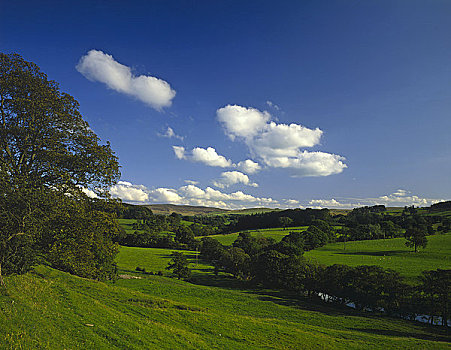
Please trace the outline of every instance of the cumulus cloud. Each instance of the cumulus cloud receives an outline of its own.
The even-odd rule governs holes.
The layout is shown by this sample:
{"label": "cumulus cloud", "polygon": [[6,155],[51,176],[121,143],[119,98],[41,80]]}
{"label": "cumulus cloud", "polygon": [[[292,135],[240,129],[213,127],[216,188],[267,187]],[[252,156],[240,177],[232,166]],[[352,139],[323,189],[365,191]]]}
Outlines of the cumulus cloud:
{"label": "cumulus cloud", "polygon": [[111,56],[99,50],[90,50],[86,55],[82,57],[76,67],[79,72],[89,80],[101,82],[107,85],[111,89],[134,97],[145,103],[155,109],[160,110],[171,105],[176,93],[166,81],[152,76],[145,75],[135,76],[129,67],[118,62]]}
{"label": "cumulus cloud", "polygon": [[233,209],[238,208],[243,208],[251,206],[277,206],[279,202],[271,198],[259,197],[255,197],[251,195],[243,193],[242,191],[238,191],[228,194],[212,188],[208,187],[204,190],[193,185],[188,185],[180,188],[178,193],[186,199],[190,204],[199,205],[207,205],[225,208],[229,208]]}
{"label": "cumulus cloud", "polygon": [[267,124],[271,117],[271,116],[267,111],[261,112],[254,108],[248,108],[236,105],[228,105],[217,110],[217,117],[219,121],[223,126],[228,136],[233,140],[237,137],[250,138],[258,134]]}
{"label": "cumulus cloud", "polygon": [[332,199],[318,199],[312,200],[308,203],[318,208],[353,208],[365,206],[382,205],[389,207],[400,207],[413,205],[419,207],[429,206],[438,202],[443,201],[443,199],[424,198],[416,195],[407,195],[411,192],[404,190],[396,190],[394,193],[373,198],[345,198],[339,201]]}
{"label": "cumulus cloud", "polygon": [[243,172],[251,175],[261,170],[261,166],[256,162],[253,161],[249,159],[248,159],[244,161],[240,161],[237,165],[237,168]]}
{"label": "cumulus cloud", "polygon": [[340,203],[340,202],[334,199],[315,199],[317,200],[313,200],[309,201],[309,205],[311,205],[317,208],[352,208],[351,204]]}
{"label": "cumulus cloud", "polygon": [[145,190],[147,189],[143,186],[137,186],[125,181],[119,181],[117,185],[111,187],[110,192],[112,196],[128,201],[137,202],[143,202],[147,201],[149,197]]}
{"label": "cumulus cloud", "polygon": [[394,196],[401,197],[407,196],[407,195],[409,192],[405,190],[401,189],[399,189],[393,193]]}
{"label": "cumulus cloud", "polygon": [[158,136],[168,138],[173,138],[178,139],[182,141],[183,141],[184,137],[176,134],[172,128],[171,127],[167,127],[167,130],[163,133],[158,133]]}
{"label": "cumulus cloud", "polygon": [[185,148],[181,146],[172,146],[174,152],[178,160],[179,159],[185,159]]}
{"label": "cumulus cloud", "polygon": [[340,173],[348,166],[343,162],[345,158],[337,155],[321,152],[312,152],[304,151],[299,153],[293,157],[264,157],[265,163],[269,166],[279,168],[289,168],[292,172],[294,176],[304,177],[313,176],[326,176]]}
{"label": "cumulus cloud", "polygon": [[233,140],[239,139],[247,145],[252,155],[259,159],[265,166],[277,168],[290,168],[294,176],[326,176],[341,173],[347,166],[344,162],[345,158],[334,154],[322,152],[311,152],[300,149],[318,145],[323,133],[319,128],[313,129],[297,124],[278,124],[271,120],[271,115],[266,111],[262,112],[254,108],[250,108],[234,105],[228,105],[217,110],[217,118],[227,135]]}
{"label": "cumulus cloud", "polygon": [[122,184],[118,184],[110,188],[110,192],[113,197],[117,197],[129,202],[154,203],[168,203],[182,205],[190,205],[207,206],[228,209],[239,209],[258,206],[273,207],[277,207],[279,203],[276,199],[252,196],[241,191],[237,191],[232,193],[226,193],[211,187],[203,189],[192,184],[183,186],[177,189],[164,187],[153,189],[148,188],[142,185],[135,185],[128,182],[122,182]]}
{"label": "cumulus cloud", "polygon": [[178,159],[185,159],[190,160],[194,162],[199,162],[209,166],[216,167],[220,167],[225,168],[234,166],[231,160],[228,159],[221,155],[219,155],[213,147],[209,147],[205,149],[200,147],[195,147],[191,152],[186,152],[185,148],[181,146],[173,146],[173,150],[175,154]]}
{"label": "cumulus cloud", "polygon": [[156,202],[168,203],[177,204],[183,204],[183,198],[178,194],[176,190],[168,188],[157,188],[157,189],[149,191],[149,194],[153,201]]}
{"label": "cumulus cloud", "polygon": [[184,182],[188,184],[195,185],[199,184],[199,183],[198,181],[190,180],[184,180]]}
{"label": "cumulus cloud", "polygon": [[242,184],[253,187],[258,187],[258,184],[254,183],[252,183],[247,175],[242,173],[238,171],[230,171],[226,172],[223,172],[220,179],[213,181],[213,185],[219,188],[225,188],[231,186],[235,184]]}
{"label": "cumulus cloud", "polygon": [[318,144],[323,132],[317,128],[314,130],[307,128],[297,124],[292,124],[288,125],[284,124],[276,124],[274,121],[266,125],[265,129],[252,140],[251,145],[252,149],[256,154],[263,155],[266,157],[277,156],[287,156],[294,157],[297,155],[299,148],[312,147]]}
{"label": "cumulus cloud", "polygon": [[408,195],[409,192],[404,190],[399,190],[389,195],[381,196],[377,198],[370,198],[366,200],[371,203],[379,204],[383,204],[387,206],[403,206],[408,205],[408,206],[412,205],[417,206],[429,206],[432,204],[442,201],[442,199],[434,199],[422,198],[416,195]]}

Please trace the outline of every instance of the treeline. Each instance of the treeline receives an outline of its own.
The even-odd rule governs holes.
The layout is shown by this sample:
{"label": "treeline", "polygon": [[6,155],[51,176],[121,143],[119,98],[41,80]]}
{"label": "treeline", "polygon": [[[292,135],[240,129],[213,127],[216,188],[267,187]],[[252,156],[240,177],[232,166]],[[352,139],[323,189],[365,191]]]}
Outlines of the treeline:
{"label": "treeline", "polygon": [[423,314],[431,316],[431,323],[436,316],[442,317],[442,324],[446,326],[446,321],[449,317],[449,305],[451,282],[451,270],[424,271],[419,285],[412,286],[404,282],[403,278],[398,272],[375,266],[361,266],[353,267],[337,264],[327,267],[307,260],[302,256],[306,245],[305,237],[301,232],[291,233],[278,243],[266,238],[256,238],[242,232],[231,247],[225,247],[215,240],[207,237],[202,239],[201,257],[211,262],[215,267],[216,273],[223,271],[231,274],[239,279],[250,281],[266,288],[283,289],[338,305],[354,305],[357,309],[379,312],[412,319]]}
{"label": "treeline", "polygon": [[200,243],[194,239],[198,236],[207,236],[219,233],[219,227],[211,224],[221,225],[225,220],[220,218],[207,219],[195,217],[189,217],[174,213],[167,215],[159,215],[153,214],[149,208],[127,204],[124,204],[118,213],[119,218],[132,219],[137,220],[132,225],[132,231],[127,232],[123,227],[121,233],[117,236],[116,240],[119,244],[129,246],[180,249],[195,249]]}
{"label": "treeline", "polygon": [[407,231],[417,230],[424,236],[448,232],[451,228],[451,221],[448,217],[424,215],[420,214],[417,208],[412,207],[405,207],[400,215],[393,215],[386,212],[386,208],[382,205],[377,206],[356,208],[346,215],[340,215],[334,218],[334,222],[338,225],[344,226],[339,233],[337,240],[341,241],[348,240],[364,240],[392,238],[406,236]]}
{"label": "treeline", "polygon": [[225,233],[234,232],[253,229],[274,228],[283,226],[283,218],[288,218],[289,222],[285,225],[288,227],[301,226],[308,226],[315,220],[322,220],[328,222],[332,220],[328,209],[307,209],[291,209],[280,211],[275,211],[250,215],[234,215],[235,219],[225,228]]}

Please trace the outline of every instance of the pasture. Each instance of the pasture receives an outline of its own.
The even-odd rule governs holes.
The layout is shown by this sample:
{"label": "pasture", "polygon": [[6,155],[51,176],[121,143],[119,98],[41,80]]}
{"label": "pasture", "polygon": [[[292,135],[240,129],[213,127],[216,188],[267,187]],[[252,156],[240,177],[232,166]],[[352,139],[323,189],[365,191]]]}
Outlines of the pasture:
{"label": "pasture", "polygon": [[325,246],[305,253],[304,256],[317,261],[322,264],[328,265],[337,264],[344,264],[352,266],[363,265],[377,265],[388,269],[392,269],[401,273],[408,281],[413,282],[424,270],[433,270],[438,268],[445,269],[451,269],[451,233],[441,235],[428,236],[428,246],[416,253],[410,248],[406,247],[404,238],[398,238],[383,240],[374,240],[331,243]]}
{"label": "pasture", "polygon": [[[121,279],[114,283],[105,283],[81,278],[43,266],[39,266],[26,275],[6,277],[7,291],[0,295],[0,343],[2,348],[9,349],[61,348],[80,349],[290,349],[442,349],[451,348],[448,337],[438,328],[423,324],[362,313],[352,309],[339,309],[271,291],[236,290],[198,285],[170,278],[143,274],[141,279]],[[121,248],[122,257],[117,258],[120,271],[130,270],[135,264],[144,266],[149,263],[149,269],[161,268],[166,264],[169,251],[144,248],[130,249]]]}
{"label": "pasture", "polygon": [[[297,227],[289,227],[285,229],[281,228],[274,228],[264,229],[250,230],[244,231],[249,233],[253,236],[258,238],[259,237],[272,238],[279,242],[282,238],[288,234],[293,231],[303,231],[307,230],[308,226],[301,226]],[[235,233],[214,235],[206,236],[213,238],[217,240],[222,244],[228,246],[232,245],[232,244],[236,239],[239,236],[240,232]],[[197,239],[201,239],[203,237],[196,237]]]}

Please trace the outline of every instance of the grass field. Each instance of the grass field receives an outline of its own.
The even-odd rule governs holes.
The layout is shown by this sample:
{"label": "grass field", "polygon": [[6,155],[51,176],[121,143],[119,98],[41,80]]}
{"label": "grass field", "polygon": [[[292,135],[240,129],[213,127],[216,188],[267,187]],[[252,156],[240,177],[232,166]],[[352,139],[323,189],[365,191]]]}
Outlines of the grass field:
{"label": "grass field", "polygon": [[204,263],[198,259],[196,259],[197,252],[191,251],[170,249],[152,248],[126,247],[121,247],[116,259],[120,273],[136,273],[136,267],[144,268],[148,272],[156,273],[160,271],[165,275],[169,276],[171,272],[165,269],[171,259],[171,255],[173,251],[181,252],[186,255],[190,263],[189,267],[192,271],[194,277],[199,274],[212,273],[213,271],[213,267]]}
{"label": "grass field", "polygon": [[136,231],[141,232],[143,231],[141,230],[135,230],[132,228],[134,223],[138,222],[138,220],[134,219],[118,219],[119,223],[125,230],[128,234],[130,234]]}
{"label": "grass field", "polygon": [[[252,236],[257,237],[263,237],[272,238],[276,240],[277,242],[281,240],[284,236],[288,235],[291,231],[305,231],[309,226],[301,226],[299,227],[290,227],[286,229],[280,228],[276,228],[253,230],[247,230]],[[207,236],[218,240],[222,244],[227,246],[231,245],[236,239],[239,235],[240,232],[222,235],[213,235]],[[196,238],[200,239],[203,237],[198,237]]]}
{"label": "grass field", "polygon": [[[146,275],[141,279],[122,279],[114,284],[98,282],[77,277],[45,267],[40,266],[27,275],[6,277],[7,294],[0,295],[0,348],[7,349],[301,349],[451,349],[450,338],[445,336],[439,328],[417,323],[360,313],[352,309],[336,309],[268,291],[234,290],[197,285],[164,277]],[[148,249],[138,254],[136,250],[121,248],[122,257],[118,259],[119,268],[124,271],[136,264],[140,265],[163,266],[167,260],[167,251],[160,255],[154,250]],[[165,261],[158,263],[159,258]]]}
{"label": "grass field", "polygon": [[315,259],[320,263],[327,265],[337,264],[344,264],[352,266],[363,265],[376,265],[398,271],[411,282],[425,270],[431,270],[439,268],[446,269],[451,269],[451,233],[444,235],[440,235],[428,236],[428,244],[426,248],[414,253],[411,248],[405,247],[405,238],[399,238],[383,240],[360,241],[348,242],[344,251],[344,243],[332,243],[320,248],[305,253],[306,257]]}

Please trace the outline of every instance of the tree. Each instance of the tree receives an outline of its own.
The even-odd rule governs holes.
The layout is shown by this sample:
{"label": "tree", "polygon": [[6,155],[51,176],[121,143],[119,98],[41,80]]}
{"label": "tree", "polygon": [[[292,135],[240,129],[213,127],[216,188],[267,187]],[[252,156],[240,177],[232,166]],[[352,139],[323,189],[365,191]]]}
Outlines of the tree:
{"label": "tree", "polygon": [[327,234],[322,231],[315,226],[310,226],[307,230],[303,232],[304,244],[304,250],[307,251],[311,250],[324,245],[328,242],[328,238]]}
{"label": "tree", "polygon": [[183,253],[179,252],[172,252],[171,256],[172,258],[168,265],[166,269],[170,270],[171,269],[173,270],[173,274],[179,279],[184,278],[190,278],[191,276],[191,271],[188,267],[188,261],[186,257]]}
{"label": "tree", "polygon": [[220,259],[219,263],[225,270],[227,272],[231,273],[235,277],[242,279],[249,279],[251,266],[250,268],[251,259],[249,255],[241,248],[235,247],[234,246],[224,251]]}
{"label": "tree", "polygon": [[430,305],[428,312],[431,316],[439,314],[442,319],[442,324],[444,327],[448,327],[447,321],[450,317],[451,287],[451,270],[447,270],[437,269],[438,270],[427,271],[423,271],[421,279],[420,291],[424,293],[427,301],[427,305]]}
{"label": "tree", "polygon": [[256,237],[254,237],[248,232],[241,232],[234,242],[233,243],[233,247],[241,248],[245,253],[249,255],[253,255],[257,253],[259,249],[260,248]]}
{"label": "tree", "polygon": [[415,227],[410,227],[406,230],[405,235],[406,240],[407,240],[405,244],[409,247],[414,247],[414,251],[417,252],[418,247],[420,247],[425,248],[427,245],[426,230],[424,227],[420,226],[413,226]]}
{"label": "tree", "polygon": [[288,217],[280,217],[279,220],[280,225],[282,226],[284,230],[285,230],[287,226],[290,226],[293,222],[294,221],[290,218]]}
{"label": "tree", "polygon": [[180,243],[187,244],[191,244],[194,242],[195,238],[194,239],[194,234],[190,227],[184,225],[180,225],[176,230],[175,235],[175,240]]}
{"label": "tree", "polygon": [[[68,198],[75,203],[88,200],[84,191],[90,190],[102,198],[108,198],[108,188],[118,181],[120,175],[117,157],[113,153],[109,144],[103,145],[81,116],[78,103],[72,96],[60,91],[57,83],[48,80],[46,75],[33,63],[25,61],[20,55],[0,53],[0,210],[0,273],[3,265],[8,273],[22,273],[35,262],[38,255],[48,252],[41,249],[49,248],[48,242],[52,240],[52,229],[49,225],[56,216],[64,217],[58,204],[49,205],[47,199],[58,201]],[[66,223],[77,221],[65,216]],[[67,224],[68,231],[77,228]],[[114,220],[112,213],[108,220]],[[78,209],[71,213],[76,215]]]}

